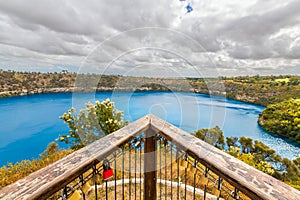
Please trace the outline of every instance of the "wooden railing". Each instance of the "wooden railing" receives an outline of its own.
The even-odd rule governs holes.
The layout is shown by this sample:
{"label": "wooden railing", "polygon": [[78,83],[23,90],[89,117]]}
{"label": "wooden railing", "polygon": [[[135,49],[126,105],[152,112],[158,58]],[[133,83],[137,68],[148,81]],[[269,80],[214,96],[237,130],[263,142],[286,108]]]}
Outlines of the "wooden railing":
{"label": "wooden railing", "polygon": [[[264,199],[269,200],[276,199],[289,200],[300,199],[300,192],[284,183],[249,166],[241,161],[210,145],[174,126],[150,114],[109,135],[32,174],[0,190],[0,199],[125,199],[147,199],[257,199]],[[103,160],[109,160],[114,173],[112,180],[103,180]]]}

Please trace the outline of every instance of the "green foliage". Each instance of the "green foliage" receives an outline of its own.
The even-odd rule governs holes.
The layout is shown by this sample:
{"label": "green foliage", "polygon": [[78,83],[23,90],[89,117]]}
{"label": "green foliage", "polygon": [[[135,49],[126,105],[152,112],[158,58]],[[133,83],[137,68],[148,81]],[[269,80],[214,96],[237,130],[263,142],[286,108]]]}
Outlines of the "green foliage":
{"label": "green foliage", "polygon": [[73,87],[74,81],[75,83],[76,74],[68,73],[51,73],[29,72],[2,71],[0,69],[0,92],[1,92],[0,96],[11,96],[23,94],[29,94],[38,93],[49,92],[52,90],[46,90],[52,88],[69,88]]}
{"label": "green foliage", "polygon": [[236,157],[236,158],[240,155],[241,151],[240,148],[232,146],[229,146],[228,151],[227,149],[227,153],[231,155],[232,156]]}
{"label": "green foliage", "polygon": [[299,94],[300,84],[300,76],[251,76],[253,77],[247,76],[239,76],[241,77],[226,78],[224,83],[226,90],[226,95],[227,97],[242,101],[263,105],[267,106],[272,103],[280,102],[290,98],[300,98],[300,92]]}
{"label": "green foliage", "polygon": [[[300,157],[292,161],[286,158],[282,159],[275,151],[263,143],[259,141],[255,140],[253,144],[253,139],[243,136],[239,138],[235,137],[226,137],[226,143],[228,146],[227,150],[224,149],[224,139],[222,131],[219,127],[216,127],[212,129],[201,129],[192,133],[197,137],[205,141],[210,144],[215,146],[253,167],[263,172],[287,183],[296,189],[300,189]],[[222,138],[219,143],[216,144],[217,138]]]}
{"label": "green foliage", "polygon": [[[7,71],[0,70],[0,97],[39,93],[66,91],[73,91],[74,84],[76,79],[76,85],[86,91],[94,91],[96,86],[96,91],[127,90],[131,91],[133,85],[140,86],[135,90],[139,91],[143,90],[148,91],[150,90],[155,91],[191,91],[190,85],[193,90],[199,93],[219,95],[242,101],[263,105],[279,102],[291,98],[300,98],[300,76],[243,76],[228,78],[229,77],[211,78],[189,78],[185,79],[167,78],[134,77],[124,76],[126,77],[111,75],[87,74],[81,74],[69,73],[65,71],[58,73],[23,72]],[[55,90],[58,88],[63,88],[63,90]]]}
{"label": "green foliage", "polygon": [[251,153],[253,150],[253,143],[251,138],[246,137],[242,136],[243,137],[240,137],[239,142],[241,145],[243,154],[244,153]]}
{"label": "green foliage", "polygon": [[293,161],[298,168],[300,169],[300,157],[299,157],[294,160]]}
{"label": "green foliage", "polygon": [[272,133],[274,133],[288,138],[299,143],[300,143],[300,99],[290,99],[279,103],[273,104],[268,105],[260,115],[258,121],[259,124],[266,130]]}
{"label": "green foliage", "polygon": [[256,140],[254,143],[254,152],[256,155],[256,159],[260,160],[258,161],[262,161],[266,160],[270,161],[270,160],[275,153],[275,150],[272,149],[263,143],[259,141]]}
{"label": "green foliage", "polygon": [[238,145],[237,146],[238,138],[239,137],[226,137],[226,143],[228,147],[233,146],[233,147],[237,147]]}
{"label": "green foliage", "polygon": [[275,170],[271,164],[266,161],[260,161],[255,167],[259,170],[269,175],[273,175],[275,172]]}
{"label": "green foliage", "polygon": [[39,156],[44,157],[46,157],[54,154],[59,151],[58,148],[58,144],[55,142],[50,142],[52,143],[48,144],[47,149]]}
{"label": "green foliage", "polygon": [[250,153],[242,153],[244,154],[240,154],[237,158],[251,166],[255,167],[256,165],[254,158],[254,156]]}
{"label": "green foliage", "polygon": [[286,158],[285,157],[282,161],[281,170],[282,174],[281,179],[282,177],[282,180],[291,182],[300,181],[300,170],[298,166],[292,161]]}
{"label": "green foliage", "polygon": [[78,149],[88,144],[123,127],[129,122],[123,122],[123,114],[121,111],[114,109],[114,103],[108,99],[102,102],[96,101],[96,105],[87,102],[85,110],[82,110],[77,114],[73,108],[68,111],[68,112],[59,117],[67,123],[70,129],[68,134],[60,135],[57,140],[61,142],[65,142],[66,144],[70,144],[72,149]]}
{"label": "green foliage", "polygon": [[196,137],[201,139],[210,144],[220,149],[223,149],[225,144],[224,140],[224,136],[222,130],[221,131],[220,127],[216,126],[216,127],[209,129],[201,129],[193,133]]}

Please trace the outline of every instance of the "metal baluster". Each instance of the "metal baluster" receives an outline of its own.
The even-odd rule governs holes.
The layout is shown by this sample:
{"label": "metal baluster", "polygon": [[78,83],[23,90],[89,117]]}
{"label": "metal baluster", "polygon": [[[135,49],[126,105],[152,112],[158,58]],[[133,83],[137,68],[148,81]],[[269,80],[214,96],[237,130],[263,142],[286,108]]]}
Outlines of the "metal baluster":
{"label": "metal baluster", "polygon": [[86,199],[85,194],[82,189],[84,185],[84,180],[83,175],[82,173],[79,177],[79,181],[78,184],[80,189],[81,189],[83,197],[83,200],[85,200]]}
{"label": "metal baluster", "polygon": [[238,190],[236,187],[234,190],[234,197],[235,199],[239,199]]}
{"label": "metal baluster", "polygon": [[[204,200],[206,199],[206,195],[207,185],[206,183],[204,186]],[[209,170],[206,166],[205,171],[205,176],[207,179],[207,177]]]}
{"label": "metal baluster", "polygon": [[105,180],[105,189],[106,193],[105,191],[106,195],[106,200],[108,200],[108,187],[107,182],[109,181]]}
{"label": "metal baluster", "polygon": [[171,200],[172,200],[173,192],[173,185],[172,187],[173,183],[172,185],[173,179],[173,170],[172,172],[173,168],[172,166],[173,160],[172,161],[173,157],[173,146],[171,142],[170,147],[171,147],[170,150],[171,148],[171,153],[170,157],[171,163],[170,167],[171,173],[171,178],[170,176],[171,184]]}
{"label": "metal baluster", "polygon": [[94,182],[95,195],[95,199],[98,199],[97,186],[97,180],[95,179],[97,179],[96,175],[97,169],[96,170],[96,165],[92,165],[94,166],[91,168],[93,168]]}
{"label": "metal baluster", "polygon": [[135,188],[134,189],[135,193],[134,197],[135,195],[135,200],[136,200],[136,194],[137,196],[136,189],[136,172],[137,174],[136,169],[136,155],[137,151],[136,153],[137,144],[137,140],[135,138],[134,142],[135,146],[134,144],[134,176],[135,182],[134,186]]}
{"label": "metal baluster", "polygon": [[155,171],[155,179],[154,177],[155,183],[155,191],[154,195],[155,195],[153,198],[157,199],[157,190],[156,192],[157,184],[157,174],[156,176],[157,168],[157,158],[158,160],[157,155],[157,148],[156,137],[153,137],[153,139],[152,143],[156,144],[154,146],[153,152],[150,153],[155,155],[153,155],[154,157],[154,159],[153,159],[155,163],[154,169],[151,169]]}
{"label": "metal baluster", "polygon": [[[185,165],[185,176],[184,174],[185,180],[185,184],[184,195],[184,199],[186,200],[186,196],[187,192],[186,194],[187,188],[187,168]],[[186,153],[185,155],[185,162],[188,162],[188,159],[186,158],[188,158]]]}
{"label": "metal baluster", "polygon": [[124,200],[125,198],[125,189],[124,186],[125,188],[124,181],[124,156],[125,152],[124,149],[124,145],[122,145],[122,199]]}
{"label": "metal baluster", "polygon": [[61,198],[62,196],[62,200],[66,200],[68,195],[67,192],[67,186],[65,186],[62,191]]}
{"label": "metal baluster", "polygon": [[[222,188],[222,181],[224,180],[221,177],[218,178],[218,189],[221,192],[221,188]],[[220,199],[220,195],[217,197],[217,200],[219,200]],[[220,193],[221,194],[221,193]]]}
{"label": "metal baluster", "polygon": [[132,147],[131,143],[129,143],[129,200],[131,200],[131,153]]}
{"label": "metal baluster", "polygon": [[117,156],[117,152],[114,152],[114,195],[116,200],[117,198],[117,187],[116,189],[117,185],[116,183],[117,179],[117,175],[116,164]]}
{"label": "metal baluster", "polygon": [[[67,200],[68,197],[72,195],[75,191],[75,188],[71,186],[67,185],[63,188],[61,196],[62,200]],[[67,193],[69,192],[69,194]],[[68,190],[69,188],[69,191]]]}
{"label": "metal baluster", "polygon": [[167,199],[167,186],[166,182],[167,178],[167,167],[166,152],[166,147],[167,141],[165,138],[164,143],[164,148],[165,162],[165,166],[164,164],[165,170],[165,199]]}
{"label": "metal baluster", "polygon": [[140,149],[140,199],[142,199],[142,185],[141,181],[142,177],[142,146],[143,146],[142,142],[142,138],[140,135],[140,144],[141,142],[140,146],[141,144]]}
{"label": "metal baluster", "polygon": [[161,170],[162,164],[162,159],[161,146],[162,148],[161,143],[161,137],[159,137],[159,157],[160,157],[159,161],[159,165],[160,179],[160,185],[159,183],[160,187],[159,186],[160,190],[159,188],[160,193],[160,199],[162,199],[162,174]]}
{"label": "metal baluster", "polygon": [[178,178],[177,185],[177,198],[178,200],[181,198],[179,197],[180,191],[180,174],[179,176],[180,172],[179,169],[180,171],[180,166],[179,155],[178,157],[179,153],[178,147],[176,147],[176,151],[177,157],[176,155],[177,161],[177,180]]}
{"label": "metal baluster", "polygon": [[196,198],[196,182],[197,168],[196,169],[197,165],[197,161],[195,159],[193,165],[193,166],[195,169],[193,186],[194,187],[193,190],[193,199],[195,200]]}

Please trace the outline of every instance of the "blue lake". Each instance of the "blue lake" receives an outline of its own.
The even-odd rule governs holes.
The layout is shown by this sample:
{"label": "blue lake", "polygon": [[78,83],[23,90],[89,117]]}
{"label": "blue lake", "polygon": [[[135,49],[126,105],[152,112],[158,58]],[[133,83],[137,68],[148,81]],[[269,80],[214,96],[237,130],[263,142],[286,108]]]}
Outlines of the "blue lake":
{"label": "blue lake", "polygon": [[[149,113],[151,113],[179,127],[188,132],[192,132],[199,129],[213,127],[217,125],[223,130],[225,136],[245,136],[261,141],[274,149],[283,157],[294,159],[300,154],[300,146],[287,140],[269,134],[260,128],[257,123],[258,114],[262,111],[264,107],[232,100],[221,97],[190,93],[156,92],[100,92],[96,93],[63,93],[41,94],[16,97],[4,98],[0,99],[0,166],[11,162],[15,162],[26,159],[38,158],[40,153],[44,151],[49,143],[57,138],[59,134],[68,133],[68,126],[58,117],[72,107],[78,109],[83,108],[86,102],[102,101],[108,98],[115,102],[117,109],[124,111],[124,118],[130,121],[133,121]],[[60,143],[60,147],[68,148],[65,144]]]}

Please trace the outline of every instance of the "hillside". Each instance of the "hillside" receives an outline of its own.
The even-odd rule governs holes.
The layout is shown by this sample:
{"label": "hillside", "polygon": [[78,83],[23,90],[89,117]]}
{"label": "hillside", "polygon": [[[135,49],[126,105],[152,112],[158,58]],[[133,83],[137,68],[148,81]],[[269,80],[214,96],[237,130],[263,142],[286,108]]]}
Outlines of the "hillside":
{"label": "hillside", "polygon": [[[191,83],[197,92],[202,93],[210,93],[216,95],[222,95],[226,94],[226,97],[237,100],[257,104],[265,106],[269,104],[283,101],[290,98],[300,98],[300,76],[252,76],[254,77],[246,76],[240,77],[233,77],[231,78],[221,77],[222,81],[214,79],[206,79],[205,82],[200,79],[191,79]],[[224,92],[223,85],[225,88],[225,94]],[[210,87],[210,91],[206,89]]]}
{"label": "hillside", "polygon": [[291,98],[300,98],[300,76],[257,76],[251,77],[247,76],[227,78],[226,77],[205,79],[201,78],[189,78],[185,79],[165,78],[133,77],[110,75],[84,74],[66,73],[52,73],[22,72],[6,71],[0,70],[0,97],[14,96],[39,93],[60,92],[85,91],[162,91],[185,91],[224,96],[241,101],[263,105],[279,102]]}
{"label": "hillside", "polygon": [[288,138],[299,143],[300,145],[300,99],[291,99],[282,102],[268,105],[266,109],[259,115],[259,119],[258,122],[264,129],[268,131]]}
{"label": "hillside", "polygon": [[0,97],[14,96],[31,94],[40,93],[55,92],[59,92],[70,91],[70,87],[72,89],[76,74],[64,73],[49,73],[25,72],[3,71],[0,70]]}

